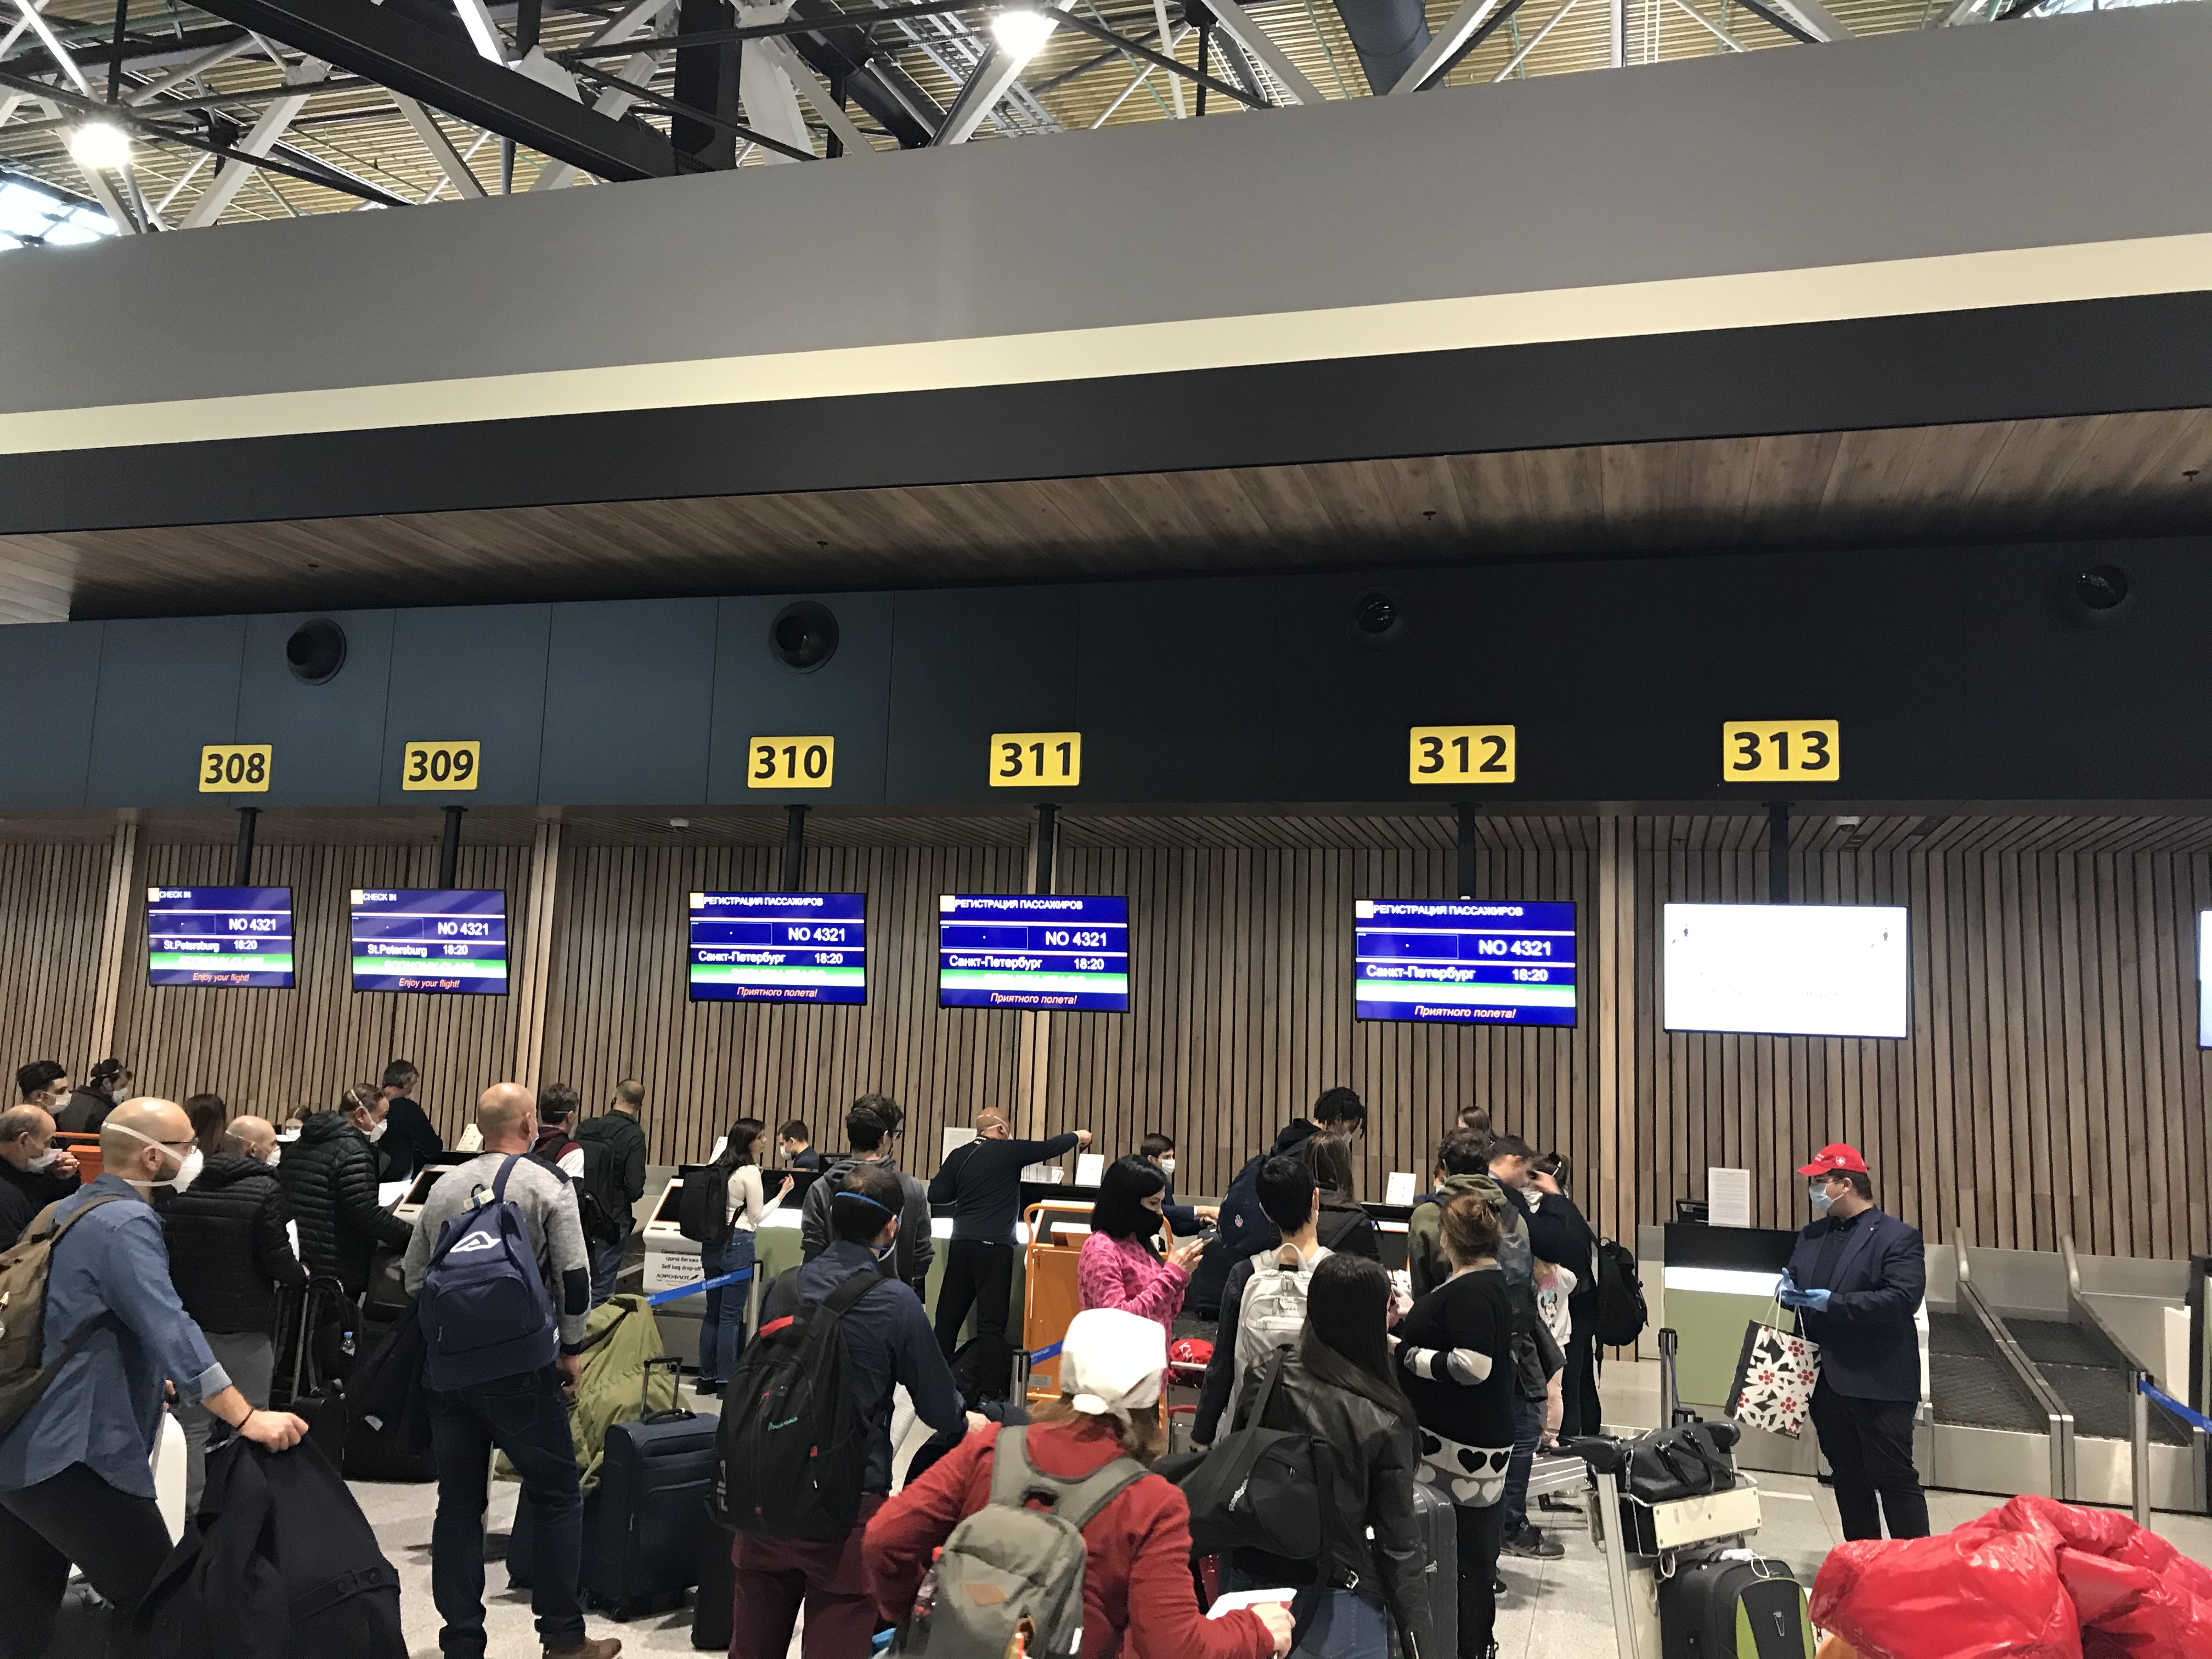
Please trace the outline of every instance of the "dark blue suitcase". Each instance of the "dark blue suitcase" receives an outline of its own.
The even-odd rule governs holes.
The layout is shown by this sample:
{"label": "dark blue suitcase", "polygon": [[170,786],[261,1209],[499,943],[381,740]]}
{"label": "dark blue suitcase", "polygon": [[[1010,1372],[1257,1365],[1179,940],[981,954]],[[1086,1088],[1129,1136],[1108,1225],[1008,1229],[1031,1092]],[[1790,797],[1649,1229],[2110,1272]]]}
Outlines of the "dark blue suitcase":
{"label": "dark blue suitcase", "polygon": [[676,1410],[614,1425],[607,1431],[599,1475],[586,1528],[581,1589],[588,1601],[609,1610],[618,1620],[682,1606],[688,1592],[700,1583],[702,1534],[711,1529],[706,1505],[717,1458],[717,1416]]}

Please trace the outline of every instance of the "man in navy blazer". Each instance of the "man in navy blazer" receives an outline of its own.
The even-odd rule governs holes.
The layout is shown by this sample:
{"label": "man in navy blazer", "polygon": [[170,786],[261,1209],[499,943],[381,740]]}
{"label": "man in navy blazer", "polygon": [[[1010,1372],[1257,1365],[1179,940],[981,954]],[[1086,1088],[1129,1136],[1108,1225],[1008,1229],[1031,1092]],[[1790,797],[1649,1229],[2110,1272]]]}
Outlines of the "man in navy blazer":
{"label": "man in navy blazer", "polygon": [[1820,1346],[1820,1373],[1810,1410],[1820,1448],[1832,1472],[1834,1496],[1845,1539],[1881,1539],[1885,1518],[1892,1539],[1925,1537],[1929,1530],[1927,1504],[1913,1462],[1913,1431],[1921,1389],[1921,1367],[1915,1317],[1925,1294],[1924,1248],[1920,1231],[1876,1207],[1867,1164],[1854,1146],[1832,1142],[1802,1169],[1817,1218],[1802,1231],[1778,1292],[1782,1304],[1801,1311],[1803,1334]]}

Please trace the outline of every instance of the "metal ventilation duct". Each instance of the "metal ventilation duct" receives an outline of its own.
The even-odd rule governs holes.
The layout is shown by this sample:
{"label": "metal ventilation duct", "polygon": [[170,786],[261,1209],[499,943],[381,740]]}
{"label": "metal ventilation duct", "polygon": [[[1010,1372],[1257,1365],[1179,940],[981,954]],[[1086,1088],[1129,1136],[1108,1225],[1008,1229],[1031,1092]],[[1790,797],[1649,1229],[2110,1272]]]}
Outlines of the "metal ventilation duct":
{"label": "metal ventilation duct", "polygon": [[1371,90],[1376,96],[1388,94],[1430,43],[1431,36],[1421,0],[1336,0],[1339,11]]}

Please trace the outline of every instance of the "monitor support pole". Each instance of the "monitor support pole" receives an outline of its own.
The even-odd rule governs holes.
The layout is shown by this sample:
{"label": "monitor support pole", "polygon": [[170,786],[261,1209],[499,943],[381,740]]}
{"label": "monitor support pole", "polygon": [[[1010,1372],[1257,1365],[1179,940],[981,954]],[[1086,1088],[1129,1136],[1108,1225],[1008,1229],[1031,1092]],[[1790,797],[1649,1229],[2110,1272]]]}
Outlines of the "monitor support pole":
{"label": "monitor support pole", "polygon": [[239,828],[234,869],[234,885],[243,888],[251,885],[251,868],[255,844],[256,827],[260,809],[251,805],[239,808]]}
{"label": "monitor support pole", "polygon": [[1773,802],[1767,805],[1769,903],[1781,905],[1790,902],[1790,887],[1789,862],[1790,803]]}
{"label": "monitor support pole", "polygon": [[807,805],[794,804],[787,806],[787,827],[782,869],[781,890],[787,892],[801,891]]}
{"label": "monitor support pole", "polygon": [[1036,842],[1031,875],[1031,893],[1049,894],[1054,891],[1056,805],[1042,802],[1036,808]]}
{"label": "monitor support pole", "polygon": [[448,805],[444,809],[444,828],[440,855],[439,884],[441,888],[448,890],[456,888],[461,825],[467,807],[458,805]]}
{"label": "monitor support pole", "polygon": [[1482,810],[1480,804],[1471,802],[1455,803],[1456,861],[1456,894],[1462,900],[1474,898],[1476,859],[1479,845],[1476,826]]}

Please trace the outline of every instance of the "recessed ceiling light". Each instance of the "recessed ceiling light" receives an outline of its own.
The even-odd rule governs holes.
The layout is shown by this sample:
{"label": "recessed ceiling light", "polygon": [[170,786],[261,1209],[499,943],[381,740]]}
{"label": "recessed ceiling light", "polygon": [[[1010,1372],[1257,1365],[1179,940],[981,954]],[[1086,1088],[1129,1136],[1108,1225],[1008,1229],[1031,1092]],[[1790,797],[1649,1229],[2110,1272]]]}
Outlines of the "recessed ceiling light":
{"label": "recessed ceiling light", "polygon": [[128,166],[131,159],[131,142],[121,128],[110,122],[92,119],[70,131],[66,143],[72,159],[82,168],[99,171],[118,171]]}

